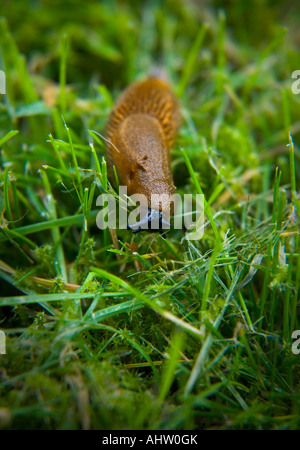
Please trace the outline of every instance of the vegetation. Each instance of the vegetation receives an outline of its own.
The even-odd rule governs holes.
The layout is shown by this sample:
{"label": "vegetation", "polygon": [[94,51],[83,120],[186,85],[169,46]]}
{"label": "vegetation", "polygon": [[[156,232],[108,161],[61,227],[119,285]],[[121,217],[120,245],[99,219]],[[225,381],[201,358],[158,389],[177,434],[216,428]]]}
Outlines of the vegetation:
{"label": "vegetation", "polygon": [[[300,257],[299,235],[300,95],[292,93],[292,72],[300,69],[299,42],[299,8],[296,1],[202,2],[183,1],[48,1],[2,2],[0,26],[0,68],[6,73],[6,94],[0,97],[0,144],[1,152],[0,193],[1,226],[0,241],[0,326],[6,337],[6,354],[0,355],[0,427],[6,429],[141,429],[145,430],[248,429],[300,429],[300,355],[292,351],[293,331],[300,329],[299,310]],[[185,230],[169,230],[166,238],[145,232],[134,235],[127,230],[101,231],[96,227],[96,198],[102,192],[116,192],[107,172],[104,143],[97,133],[105,134],[105,124],[115,99],[128,84],[147,75],[156,65],[164,67],[181,102],[183,122],[171,159],[177,193],[204,193],[206,201],[204,237],[198,241],[186,239]]]}

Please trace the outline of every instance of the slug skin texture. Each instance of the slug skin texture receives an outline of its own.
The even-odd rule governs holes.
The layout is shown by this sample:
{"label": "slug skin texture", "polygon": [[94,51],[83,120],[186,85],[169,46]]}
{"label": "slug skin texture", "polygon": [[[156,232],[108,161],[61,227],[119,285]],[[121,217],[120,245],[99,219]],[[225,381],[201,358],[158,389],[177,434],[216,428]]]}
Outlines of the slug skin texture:
{"label": "slug skin texture", "polygon": [[180,124],[180,112],[179,105],[167,82],[159,78],[150,78],[144,81],[132,84],[122,94],[112,111],[107,124],[106,136],[109,142],[107,146],[107,157],[110,168],[114,165],[118,175],[120,185],[126,185],[128,195],[143,194],[147,200],[145,207],[149,208],[149,217],[147,221],[151,221],[151,212],[166,211],[170,209],[169,202],[152,203],[151,194],[165,194],[172,195],[175,189],[170,166],[170,151]]}

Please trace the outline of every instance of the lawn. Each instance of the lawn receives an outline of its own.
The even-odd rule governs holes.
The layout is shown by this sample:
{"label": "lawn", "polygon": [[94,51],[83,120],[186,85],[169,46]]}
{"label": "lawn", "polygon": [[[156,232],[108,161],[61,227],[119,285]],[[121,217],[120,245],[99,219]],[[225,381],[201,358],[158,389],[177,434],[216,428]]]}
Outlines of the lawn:
{"label": "lawn", "polygon": [[[5,93],[0,94],[0,343],[0,429],[189,430],[225,429],[242,430],[300,429],[300,325],[299,303],[300,265],[300,239],[299,235],[300,105],[300,8],[297,1],[170,1],[22,0],[0,2],[0,69],[5,75]],[[98,229],[96,197],[107,192],[120,201],[106,162],[105,125],[117,97],[131,83],[145,78],[156,66],[164,69],[181,106],[182,124],[170,156],[176,194],[205,194],[204,234],[201,239],[189,240],[185,229],[170,229],[164,238],[156,233]]]}

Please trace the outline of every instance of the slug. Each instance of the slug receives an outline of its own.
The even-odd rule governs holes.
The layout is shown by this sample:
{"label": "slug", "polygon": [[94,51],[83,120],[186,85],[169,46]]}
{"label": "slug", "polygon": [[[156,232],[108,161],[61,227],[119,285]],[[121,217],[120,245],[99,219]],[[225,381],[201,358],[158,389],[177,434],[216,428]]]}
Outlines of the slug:
{"label": "slug", "polygon": [[128,195],[143,194],[148,201],[143,206],[147,208],[147,213],[139,222],[127,227],[135,233],[146,228],[150,231],[159,231],[165,237],[163,230],[170,227],[169,216],[163,213],[171,211],[172,207],[167,199],[155,203],[151,194],[163,194],[172,195],[175,189],[170,166],[170,151],[180,124],[180,113],[179,104],[166,80],[156,77],[151,77],[143,81],[134,83],[127,88],[120,97],[112,111],[108,120],[106,129],[107,145],[107,159],[111,169],[115,165],[120,185],[127,186]]}

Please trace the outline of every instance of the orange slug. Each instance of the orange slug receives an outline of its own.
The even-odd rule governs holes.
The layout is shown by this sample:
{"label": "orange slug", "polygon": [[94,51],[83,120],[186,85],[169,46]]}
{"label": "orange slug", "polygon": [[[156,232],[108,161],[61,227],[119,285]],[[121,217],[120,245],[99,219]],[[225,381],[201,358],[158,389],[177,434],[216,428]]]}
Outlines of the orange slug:
{"label": "orange slug", "polygon": [[[180,124],[180,112],[179,105],[168,83],[163,79],[156,77],[151,77],[143,81],[134,83],[127,88],[120,97],[112,111],[107,124],[107,157],[110,167],[115,166],[120,184],[126,186],[128,195],[143,194],[147,200],[148,211],[146,217],[135,224],[127,227],[135,233],[139,231],[147,225],[148,231],[162,231],[166,228],[170,228],[169,222],[164,219],[163,211],[169,211],[172,207],[167,200],[156,203],[151,198],[151,194],[163,194],[172,195],[175,189],[170,166],[170,151]],[[155,220],[159,225],[158,229],[151,228],[151,222]]]}

